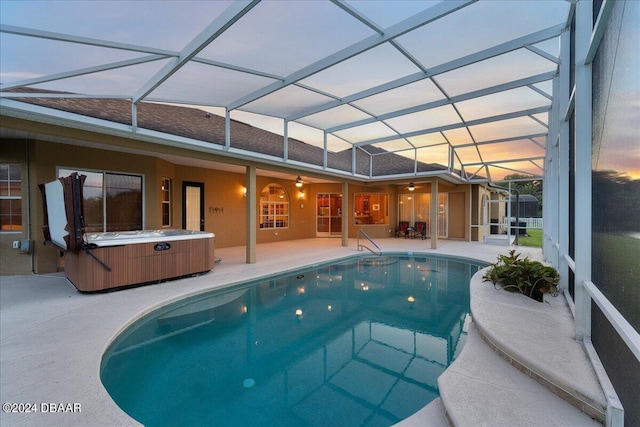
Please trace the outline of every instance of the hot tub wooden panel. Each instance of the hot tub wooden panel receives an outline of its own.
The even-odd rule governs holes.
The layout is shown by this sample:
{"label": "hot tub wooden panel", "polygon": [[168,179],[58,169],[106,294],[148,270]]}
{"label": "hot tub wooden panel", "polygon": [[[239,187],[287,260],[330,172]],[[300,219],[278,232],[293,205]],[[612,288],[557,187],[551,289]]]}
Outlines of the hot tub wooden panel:
{"label": "hot tub wooden panel", "polygon": [[159,242],[169,244],[169,248],[165,250],[156,250],[157,241],[153,242],[114,246],[100,247],[90,250],[93,255],[111,268],[111,272],[107,270],[92,257],[83,251],[69,252],[65,255],[65,272],[66,276],[80,292],[93,292],[160,281],[210,271],[214,266],[214,238],[198,238],[196,239]]}

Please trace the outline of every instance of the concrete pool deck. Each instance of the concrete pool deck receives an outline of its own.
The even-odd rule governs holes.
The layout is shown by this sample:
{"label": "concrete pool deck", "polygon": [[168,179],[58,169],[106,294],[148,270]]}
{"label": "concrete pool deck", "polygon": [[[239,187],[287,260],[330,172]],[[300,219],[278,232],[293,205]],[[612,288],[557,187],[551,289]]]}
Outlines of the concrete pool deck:
{"label": "concrete pool deck", "polygon": [[[173,300],[214,288],[357,254],[355,238],[351,240],[348,247],[342,247],[340,239],[305,239],[258,245],[256,264],[245,264],[245,247],[217,249],[216,256],[223,259],[210,274],[104,294],[81,294],[60,274],[0,277],[0,399],[2,403],[35,404],[36,413],[0,413],[0,426],[93,426],[140,425],[114,404],[99,379],[101,358],[112,339],[138,317]],[[545,424],[562,410],[562,416],[555,425],[599,425],[587,416],[501,358],[481,337],[475,318],[467,343],[461,355],[446,373],[454,384],[470,393],[462,399],[447,396],[449,386],[441,384],[442,397],[400,424],[404,426],[419,425],[447,426],[446,414],[455,425],[543,425],[540,418],[532,417],[531,411],[546,415]],[[440,240],[438,250],[431,250],[429,240],[391,239],[376,240],[383,251],[409,251],[458,256],[494,263],[498,253],[507,253],[508,247],[469,242]],[[535,351],[539,354],[565,354],[565,346],[581,347],[570,338],[572,318],[560,316],[562,337],[549,340],[546,335],[505,344],[505,348],[515,345],[521,352]],[[533,259],[541,259],[540,249],[517,247],[517,251]],[[566,366],[554,365],[548,368],[562,376],[566,373]],[[594,371],[580,359],[580,370],[590,376]],[[485,316],[483,333],[492,330],[492,319]],[[506,397],[517,397],[521,406],[510,406]],[[590,395],[602,393],[597,384],[591,384]],[[486,366],[494,366],[495,376],[488,378],[483,377],[489,370]],[[504,322],[518,322],[522,315]],[[513,334],[506,334],[505,340],[514,340]],[[502,408],[498,418],[495,407]],[[502,311],[494,310],[496,316]]]}

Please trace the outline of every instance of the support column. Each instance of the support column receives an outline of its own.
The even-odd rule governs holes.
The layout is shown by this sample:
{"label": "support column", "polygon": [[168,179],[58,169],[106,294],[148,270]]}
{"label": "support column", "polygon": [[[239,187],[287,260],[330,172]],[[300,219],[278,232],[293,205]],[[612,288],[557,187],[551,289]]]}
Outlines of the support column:
{"label": "support column", "polygon": [[256,173],[256,166],[246,166],[246,186],[247,190],[246,199],[246,263],[251,264],[256,263],[257,212],[257,208]]}
{"label": "support column", "polygon": [[230,110],[226,109],[225,120],[225,142],[224,149],[227,150],[230,148],[231,143],[230,128],[231,128],[230,121]]}
{"label": "support column", "polygon": [[557,268],[559,259],[557,248],[558,248],[558,204],[559,200],[558,181],[559,172],[558,168],[559,164],[558,148],[559,140],[559,122],[561,106],[561,99],[562,95],[559,89],[559,77],[553,78],[553,93],[556,94],[553,99],[551,109],[548,114],[549,120],[549,129],[546,141],[544,167],[544,174],[542,183],[544,199],[543,208],[543,215],[544,220],[543,229],[542,248],[543,258]]}
{"label": "support column", "polygon": [[560,289],[568,293],[568,279],[569,267],[565,256],[569,255],[569,197],[569,170],[570,166],[569,151],[569,122],[566,116],[571,89],[570,84],[570,31],[564,31],[561,36],[561,63],[557,80],[560,99],[558,134],[558,163],[555,169],[557,173],[555,186],[558,205],[556,211],[558,216],[556,220],[557,228],[556,233],[558,240],[558,269],[560,273]]}
{"label": "support column", "polygon": [[133,102],[132,103],[132,111],[131,109],[132,115],[132,121],[131,126],[132,124],[132,129],[135,133],[137,130],[138,121],[137,114],[137,104]]}
{"label": "support column", "polygon": [[576,341],[591,341],[591,299],[585,288],[585,281],[591,281],[591,232],[592,182],[591,170],[592,140],[592,65],[584,63],[589,48],[592,31],[592,5],[590,1],[579,1],[576,6],[576,44],[575,87],[575,152],[574,156],[575,174],[575,184],[574,235],[576,240],[575,245],[575,292],[574,296],[575,310]]}
{"label": "support column", "polygon": [[349,199],[350,201],[349,192],[349,186],[347,182],[342,182],[342,215],[341,219],[342,233],[342,247],[348,247],[349,243],[349,224],[350,212]]}
{"label": "support column", "polygon": [[437,249],[438,239],[438,180],[434,179],[431,183],[431,192],[430,215],[430,221],[431,249]]}

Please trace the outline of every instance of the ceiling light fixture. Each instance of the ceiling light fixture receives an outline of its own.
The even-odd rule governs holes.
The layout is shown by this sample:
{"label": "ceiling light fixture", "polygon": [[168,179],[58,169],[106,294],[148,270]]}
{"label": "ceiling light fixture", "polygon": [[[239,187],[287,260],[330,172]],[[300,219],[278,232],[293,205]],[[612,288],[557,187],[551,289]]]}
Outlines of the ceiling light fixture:
{"label": "ceiling light fixture", "polygon": [[410,182],[409,185],[408,189],[409,191],[413,191],[415,190],[415,186],[413,182]]}
{"label": "ceiling light fixture", "polygon": [[298,175],[295,182],[296,187],[300,188],[304,185],[303,184],[301,177]]}

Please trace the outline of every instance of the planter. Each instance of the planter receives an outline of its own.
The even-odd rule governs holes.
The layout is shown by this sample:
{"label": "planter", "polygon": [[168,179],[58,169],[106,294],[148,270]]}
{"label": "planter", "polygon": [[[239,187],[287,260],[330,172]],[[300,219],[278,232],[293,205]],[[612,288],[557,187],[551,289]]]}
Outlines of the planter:
{"label": "planter", "polygon": [[521,293],[539,302],[544,302],[544,294],[551,294],[556,296],[558,292],[559,274],[557,270],[550,266],[547,266],[537,261],[532,261],[527,257],[521,259],[520,254],[516,254],[515,250],[511,250],[508,255],[499,255],[497,263],[491,264],[483,278],[483,281],[491,281],[495,286],[511,292]]}

